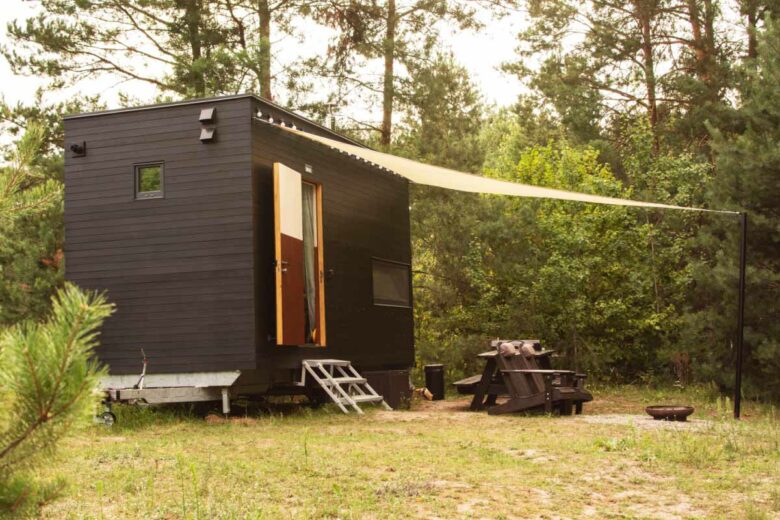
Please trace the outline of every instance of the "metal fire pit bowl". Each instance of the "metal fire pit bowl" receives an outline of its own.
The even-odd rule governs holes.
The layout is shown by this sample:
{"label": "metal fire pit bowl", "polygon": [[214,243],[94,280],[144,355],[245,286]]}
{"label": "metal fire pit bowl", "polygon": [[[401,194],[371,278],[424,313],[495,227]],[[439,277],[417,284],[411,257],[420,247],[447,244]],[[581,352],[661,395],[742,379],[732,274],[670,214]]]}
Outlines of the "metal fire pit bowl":
{"label": "metal fire pit bowl", "polygon": [[669,405],[660,405],[658,406],[650,406],[646,407],[646,412],[656,420],[678,421],[683,422],[694,412],[694,408],[689,406]]}

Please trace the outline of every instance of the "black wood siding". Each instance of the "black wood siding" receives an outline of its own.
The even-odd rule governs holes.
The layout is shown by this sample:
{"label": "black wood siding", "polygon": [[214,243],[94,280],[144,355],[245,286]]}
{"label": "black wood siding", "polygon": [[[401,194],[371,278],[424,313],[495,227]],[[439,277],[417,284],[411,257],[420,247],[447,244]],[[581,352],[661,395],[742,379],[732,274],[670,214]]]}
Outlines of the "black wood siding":
{"label": "black wood siding", "polygon": [[[280,371],[290,377],[303,358],[330,357],[349,359],[362,368],[376,369],[411,367],[414,357],[412,309],[373,306],[371,257],[411,263],[407,180],[253,118],[257,110],[311,132],[340,139],[328,130],[250,96],[91,115],[66,119],[66,143],[87,141],[87,157],[73,158],[66,152],[65,206],[67,278],[86,288],[103,290],[119,309],[105,324],[99,354],[112,373],[137,373],[141,366],[141,347],[147,352],[150,373],[256,369],[254,381],[269,384]],[[307,163],[315,169],[309,179],[322,184],[325,269],[334,271],[325,284],[327,348],[277,347],[274,342],[275,312],[272,163],[281,162],[303,173]],[[164,199],[134,200],[133,164],[164,161]],[[200,108],[217,106],[217,143],[200,143]]]}
{"label": "black wood siding", "polygon": [[[411,264],[408,181],[402,178],[261,121],[255,121],[253,128],[253,161],[257,255],[257,307],[258,365],[278,369],[299,367],[299,359],[322,357],[348,359],[361,368],[403,368],[411,366],[414,360],[413,314],[410,308],[373,306],[371,260],[373,256]],[[273,197],[272,164],[280,162],[300,172],[307,179],[323,185],[323,219],[325,270],[334,272],[325,280],[327,347],[279,347],[274,344],[274,286]],[[305,174],[305,164],[312,165],[313,175]],[[296,121],[297,127],[308,130],[303,122]]]}
{"label": "black wood siding", "polygon": [[[117,312],[104,325],[99,355],[113,373],[137,373],[141,367],[141,347],[147,352],[150,373],[251,369],[255,367],[253,236],[250,143],[252,98],[242,98],[65,119],[67,143],[87,141],[87,157],[71,158],[67,152],[65,173],[66,277],[83,287],[106,291],[109,300],[117,304]],[[134,200],[133,164],[157,161],[164,162],[164,199]],[[205,144],[199,141],[199,111],[206,106],[217,106],[217,142]]]}

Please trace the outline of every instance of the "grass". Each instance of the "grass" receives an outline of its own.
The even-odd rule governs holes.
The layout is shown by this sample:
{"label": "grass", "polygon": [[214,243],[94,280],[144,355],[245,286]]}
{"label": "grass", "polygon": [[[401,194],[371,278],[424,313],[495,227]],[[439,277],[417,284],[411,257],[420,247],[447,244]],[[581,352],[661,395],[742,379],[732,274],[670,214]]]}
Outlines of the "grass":
{"label": "grass", "polygon": [[[773,408],[748,403],[743,422],[731,421],[727,403],[702,390],[646,390],[624,387],[593,389],[597,398],[583,417],[495,416],[463,411],[463,400],[415,404],[410,411],[370,411],[365,417],[345,416],[328,407],[315,411],[303,407],[284,414],[267,414],[222,420],[167,410],[120,408],[116,427],[91,426],[65,441],[57,461],[38,471],[36,478],[43,482],[66,482],[65,487],[37,513],[42,518],[146,519],[409,518],[780,518],[780,424]],[[693,428],[649,423],[640,415],[645,404],[676,401],[697,405]],[[637,414],[633,420],[615,414]]]}

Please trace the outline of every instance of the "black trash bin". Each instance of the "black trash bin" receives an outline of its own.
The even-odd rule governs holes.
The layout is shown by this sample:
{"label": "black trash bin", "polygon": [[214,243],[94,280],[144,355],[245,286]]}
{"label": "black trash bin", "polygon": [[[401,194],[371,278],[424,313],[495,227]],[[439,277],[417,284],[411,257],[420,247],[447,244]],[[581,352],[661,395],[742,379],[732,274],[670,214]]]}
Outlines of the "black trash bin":
{"label": "black trash bin", "polygon": [[433,400],[443,400],[445,396],[444,369],[444,364],[431,364],[424,366],[425,382],[426,387],[431,393],[433,397]]}

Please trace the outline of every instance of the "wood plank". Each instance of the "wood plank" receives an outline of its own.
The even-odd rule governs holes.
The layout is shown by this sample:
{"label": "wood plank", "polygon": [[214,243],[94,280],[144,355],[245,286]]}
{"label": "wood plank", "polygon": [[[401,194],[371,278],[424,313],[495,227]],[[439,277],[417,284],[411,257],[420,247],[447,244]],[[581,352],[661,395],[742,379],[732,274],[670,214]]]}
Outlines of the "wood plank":
{"label": "wood plank", "polygon": [[76,276],[83,274],[102,273],[100,274],[114,273],[119,277],[126,275],[143,274],[174,274],[182,272],[194,272],[219,268],[232,269],[245,268],[247,263],[252,263],[252,252],[241,255],[234,254],[214,255],[195,261],[191,259],[185,262],[177,261],[173,258],[165,262],[158,261],[130,262],[121,263],[115,262],[108,265],[102,263],[73,266],[67,267],[67,276]]}
{"label": "wood plank", "polygon": [[316,271],[318,290],[318,296],[317,300],[318,306],[318,328],[319,336],[318,344],[323,347],[327,346],[325,290],[324,245],[325,245],[323,227],[323,192],[322,185],[316,184],[316,191],[317,219],[317,271]]}
{"label": "wood plank", "polygon": [[192,233],[191,237],[198,234],[199,229],[212,229],[224,226],[231,226],[236,230],[249,228],[244,215],[227,217],[211,218],[206,221],[202,219],[184,220],[156,223],[153,227],[149,225],[145,226],[123,227],[119,229],[91,228],[80,230],[73,230],[66,226],[66,252],[72,236],[73,243],[78,243],[109,236],[127,236],[131,237],[148,236],[160,236],[173,230],[180,230],[184,233]]}
{"label": "wood plank", "polygon": [[[232,179],[222,178],[205,180],[199,179],[186,179],[182,182],[172,181],[166,183],[165,201],[178,201],[202,199],[209,198],[215,195],[243,195],[251,193],[249,188],[242,183],[236,182]],[[134,197],[126,193],[109,196],[102,196],[98,193],[91,192],[87,194],[74,194],[69,200],[68,211],[72,214],[88,213],[92,211],[110,207],[116,204],[131,204],[135,202]]]}
{"label": "wood plank", "polygon": [[[199,109],[193,113],[181,114],[168,118],[163,117],[147,118],[134,122],[126,122],[112,132],[110,137],[106,137],[105,121],[95,120],[93,127],[83,123],[78,125],[78,129],[74,136],[84,140],[100,140],[100,146],[113,146],[125,138],[140,138],[151,135],[160,136],[190,132],[194,129],[198,130],[202,126],[198,120]],[[246,127],[248,121],[245,110],[227,112],[218,112],[217,128],[225,128],[239,126]]]}
{"label": "wood plank", "polygon": [[[249,103],[228,111],[218,108],[218,136],[224,140],[206,145],[199,141],[198,106],[109,115],[65,122],[69,139],[80,134],[88,143],[89,155],[80,159],[66,158],[66,276],[86,287],[107,290],[107,297],[118,304],[117,312],[105,323],[99,356],[110,363],[112,372],[139,370],[138,342],[143,342],[155,358],[153,371],[252,368],[255,356],[254,323],[251,169],[247,134]],[[134,201],[133,164],[149,160],[165,161],[165,199]]]}
{"label": "wood plank", "polygon": [[217,119],[218,123],[224,117],[232,117],[239,114],[247,115],[251,105],[243,100],[215,100],[196,105],[164,107],[141,111],[117,113],[98,113],[92,116],[76,118],[64,118],[65,132],[71,132],[80,129],[97,131],[101,130],[120,128],[127,126],[131,127],[138,124],[158,124],[170,121],[177,121],[194,119],[197,123],[200,110],[205,106],[217,106]]}
{"label": "wood plank", "polygon": [[118,150],[115,156],[110,155],[108,151],[89,155],[78,160],[83,161],[72,164],[66,173],[77,180],[82,175],[86,176],[91,173],[110,172],[118,172],[134,164],[150,162],[167,161],[175,161],[179,168],[186,169],[197,169],[199,161],[211,163],[211,168],[217,168],[220,161],[226,165],[235,160],[245,148],[245,143],[239,141],[226,143],[222,145],[216,144],[207,145],[203,143],[186,140],[178,143],[170,143],[166,146],[158,148],[151,145],[133,148],[129,146],[125,149]]}
{"label": "wood plank", "polygon": [[247,201],[246,208],[238,207],[234,204],[218,209],[197,211],[197,207],[190,206],[183,208],[179,215],[180,219],[162,219],[147,211],[154,209],[154,205],[150,204],[142,210],[142,214],[138,216],[120,217],[95,221],[78,221],[74,222],[67,219],[66,224],[68,230],[75,232],[86,230],[112,229],[141,230],[146,230],[150,233],[159,226],[164,230],[171,220],[182,222],[215,222],[222,218],[235,218],[237,222],[251,223],[251,216],[248,211],[249,201]]}
{"label": "wood plank", "polygon": [[92,222],[109,215],[113,218],[128,218],[137,219],[141,217],[147,218],[151,221],[157,221],[169,215],[178,215],[185,211],[192,215],[204,215],[210,212],[233,210],[239,214],[245,214],[251,197],[250,193],[230,193],[223,195],[216,195],[212,197],[196,197],[185,199],[154,199],[154,204],[149,204],[150,200],[129,201],[124,203],[95,208],[91,211],[68,212],[66,223]]}

